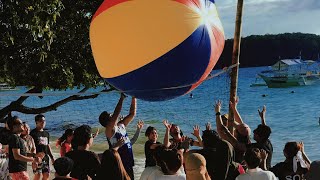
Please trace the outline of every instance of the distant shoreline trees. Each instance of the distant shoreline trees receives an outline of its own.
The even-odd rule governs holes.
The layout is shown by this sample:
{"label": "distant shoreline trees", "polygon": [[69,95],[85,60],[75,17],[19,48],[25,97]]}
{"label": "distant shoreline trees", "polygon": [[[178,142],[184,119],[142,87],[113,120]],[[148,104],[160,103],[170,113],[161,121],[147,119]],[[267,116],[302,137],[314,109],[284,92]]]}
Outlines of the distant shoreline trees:
{"label": "distant shoreline trees", "polygon": [[[274,35],[269,34],[265,35],[253,35],[246,37],[242,38],[241,42],[240,57],[240,67],[246,67],[269,66],[275,64],[279,59],[294,58],[298,58],[301,52],[302,59],[317,60],[320,53],[320,36],[315,34],[293,33],[286,33],[282,34],[278,34]],[[232,55],[233,39],[227,39],[225,45],[224,50],[215,68],[222,68],[230,65]]]}

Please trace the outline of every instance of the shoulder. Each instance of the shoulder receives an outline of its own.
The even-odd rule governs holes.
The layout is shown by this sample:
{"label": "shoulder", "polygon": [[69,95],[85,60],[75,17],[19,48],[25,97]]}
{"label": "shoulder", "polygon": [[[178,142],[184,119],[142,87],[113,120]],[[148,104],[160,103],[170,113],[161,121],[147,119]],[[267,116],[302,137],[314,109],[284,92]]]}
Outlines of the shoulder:
{"label": "shoulder", "polygon": [[272,177],[272,178],[276,178],[275,174],[273,172],[269,171],[263,171],[269,178]]}
{"label": "shoulder", "polygon": [[32,129],[30,132],[30,135],[33,134],[37,133],[37,130],[36,129]]}

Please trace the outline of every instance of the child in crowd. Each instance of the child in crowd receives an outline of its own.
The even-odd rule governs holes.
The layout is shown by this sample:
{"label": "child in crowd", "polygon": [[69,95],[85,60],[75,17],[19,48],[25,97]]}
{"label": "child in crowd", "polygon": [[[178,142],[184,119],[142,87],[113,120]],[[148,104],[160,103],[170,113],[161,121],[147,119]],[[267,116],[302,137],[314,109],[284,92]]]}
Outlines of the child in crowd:
{"label": "child in crowd", "polygon": [[67,152],[71,151],[71,142],[73,138],[73,130],[71,129],[67,129],[67,131],[66,129],[64,133],[57,141],[56,146],[60,146],[61,147],[60,149],[60,153],[61,157],[64,157]]}
{"label": "child in crowd", "polygon": [[55,173],[55,178],[52,180],[72,180],[71,176],[70,178],[70,173],[73,167],[73,160],[67,157],[63,157],[56,159],[54,163],[53,164],[54,168],[56,172]]}

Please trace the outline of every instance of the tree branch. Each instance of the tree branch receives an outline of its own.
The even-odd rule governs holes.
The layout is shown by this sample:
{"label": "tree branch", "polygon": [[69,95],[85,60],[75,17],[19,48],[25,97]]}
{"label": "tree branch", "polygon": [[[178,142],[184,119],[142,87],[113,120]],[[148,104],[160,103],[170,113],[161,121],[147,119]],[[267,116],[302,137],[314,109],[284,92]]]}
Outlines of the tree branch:
{"label": "tree branch", "polygon": [[[16,108],[22,105],[22,103],[30,96],[22,96],[17,99],[17,100],[12,102],[8,105],[0,110],[0,122],[3,122],[6,115],[8,115],[11,111],[15,111]],[[26,93],[40,93],[42,92],[42,88],[40,87],[33,87],[33,88],[27,91]]]}
{"label": "tree branch", "polygon": [[[79,100],[90,99],[98,97],[101,94],[96,94],[85,96],[73,95],[61,100],[54,103],[48,106],[39,108],[33,108],[27,107],[23,105],[22,104],[15,109],[15,111],[16,111],[27,114],[39,114],[49,112],[47,111],[57,110],[58,107],[67,103],[74,100]],[[103,90],[100,92],[109,92],[115,90],[111,88],[107,90]],[[81,93],[82,93],[89,89],[85,87],[85,88],[78,92]]]}

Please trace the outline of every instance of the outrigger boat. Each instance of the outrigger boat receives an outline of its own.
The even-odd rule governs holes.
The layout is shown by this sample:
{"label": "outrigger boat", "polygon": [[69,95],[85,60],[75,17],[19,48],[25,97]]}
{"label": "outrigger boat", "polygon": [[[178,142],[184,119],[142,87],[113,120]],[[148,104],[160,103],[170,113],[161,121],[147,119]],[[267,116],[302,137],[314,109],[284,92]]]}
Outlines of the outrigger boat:
{"label": "outrigger boat", "polygon": [[311,60],[293,59],[284,59],[279,61],[271,67],[271,70],[264,72],[258,74],[265,82],[269,88],[281,88],[286,87],[299,86],[310,85],[320,81],[320,63],[316,61]]}

